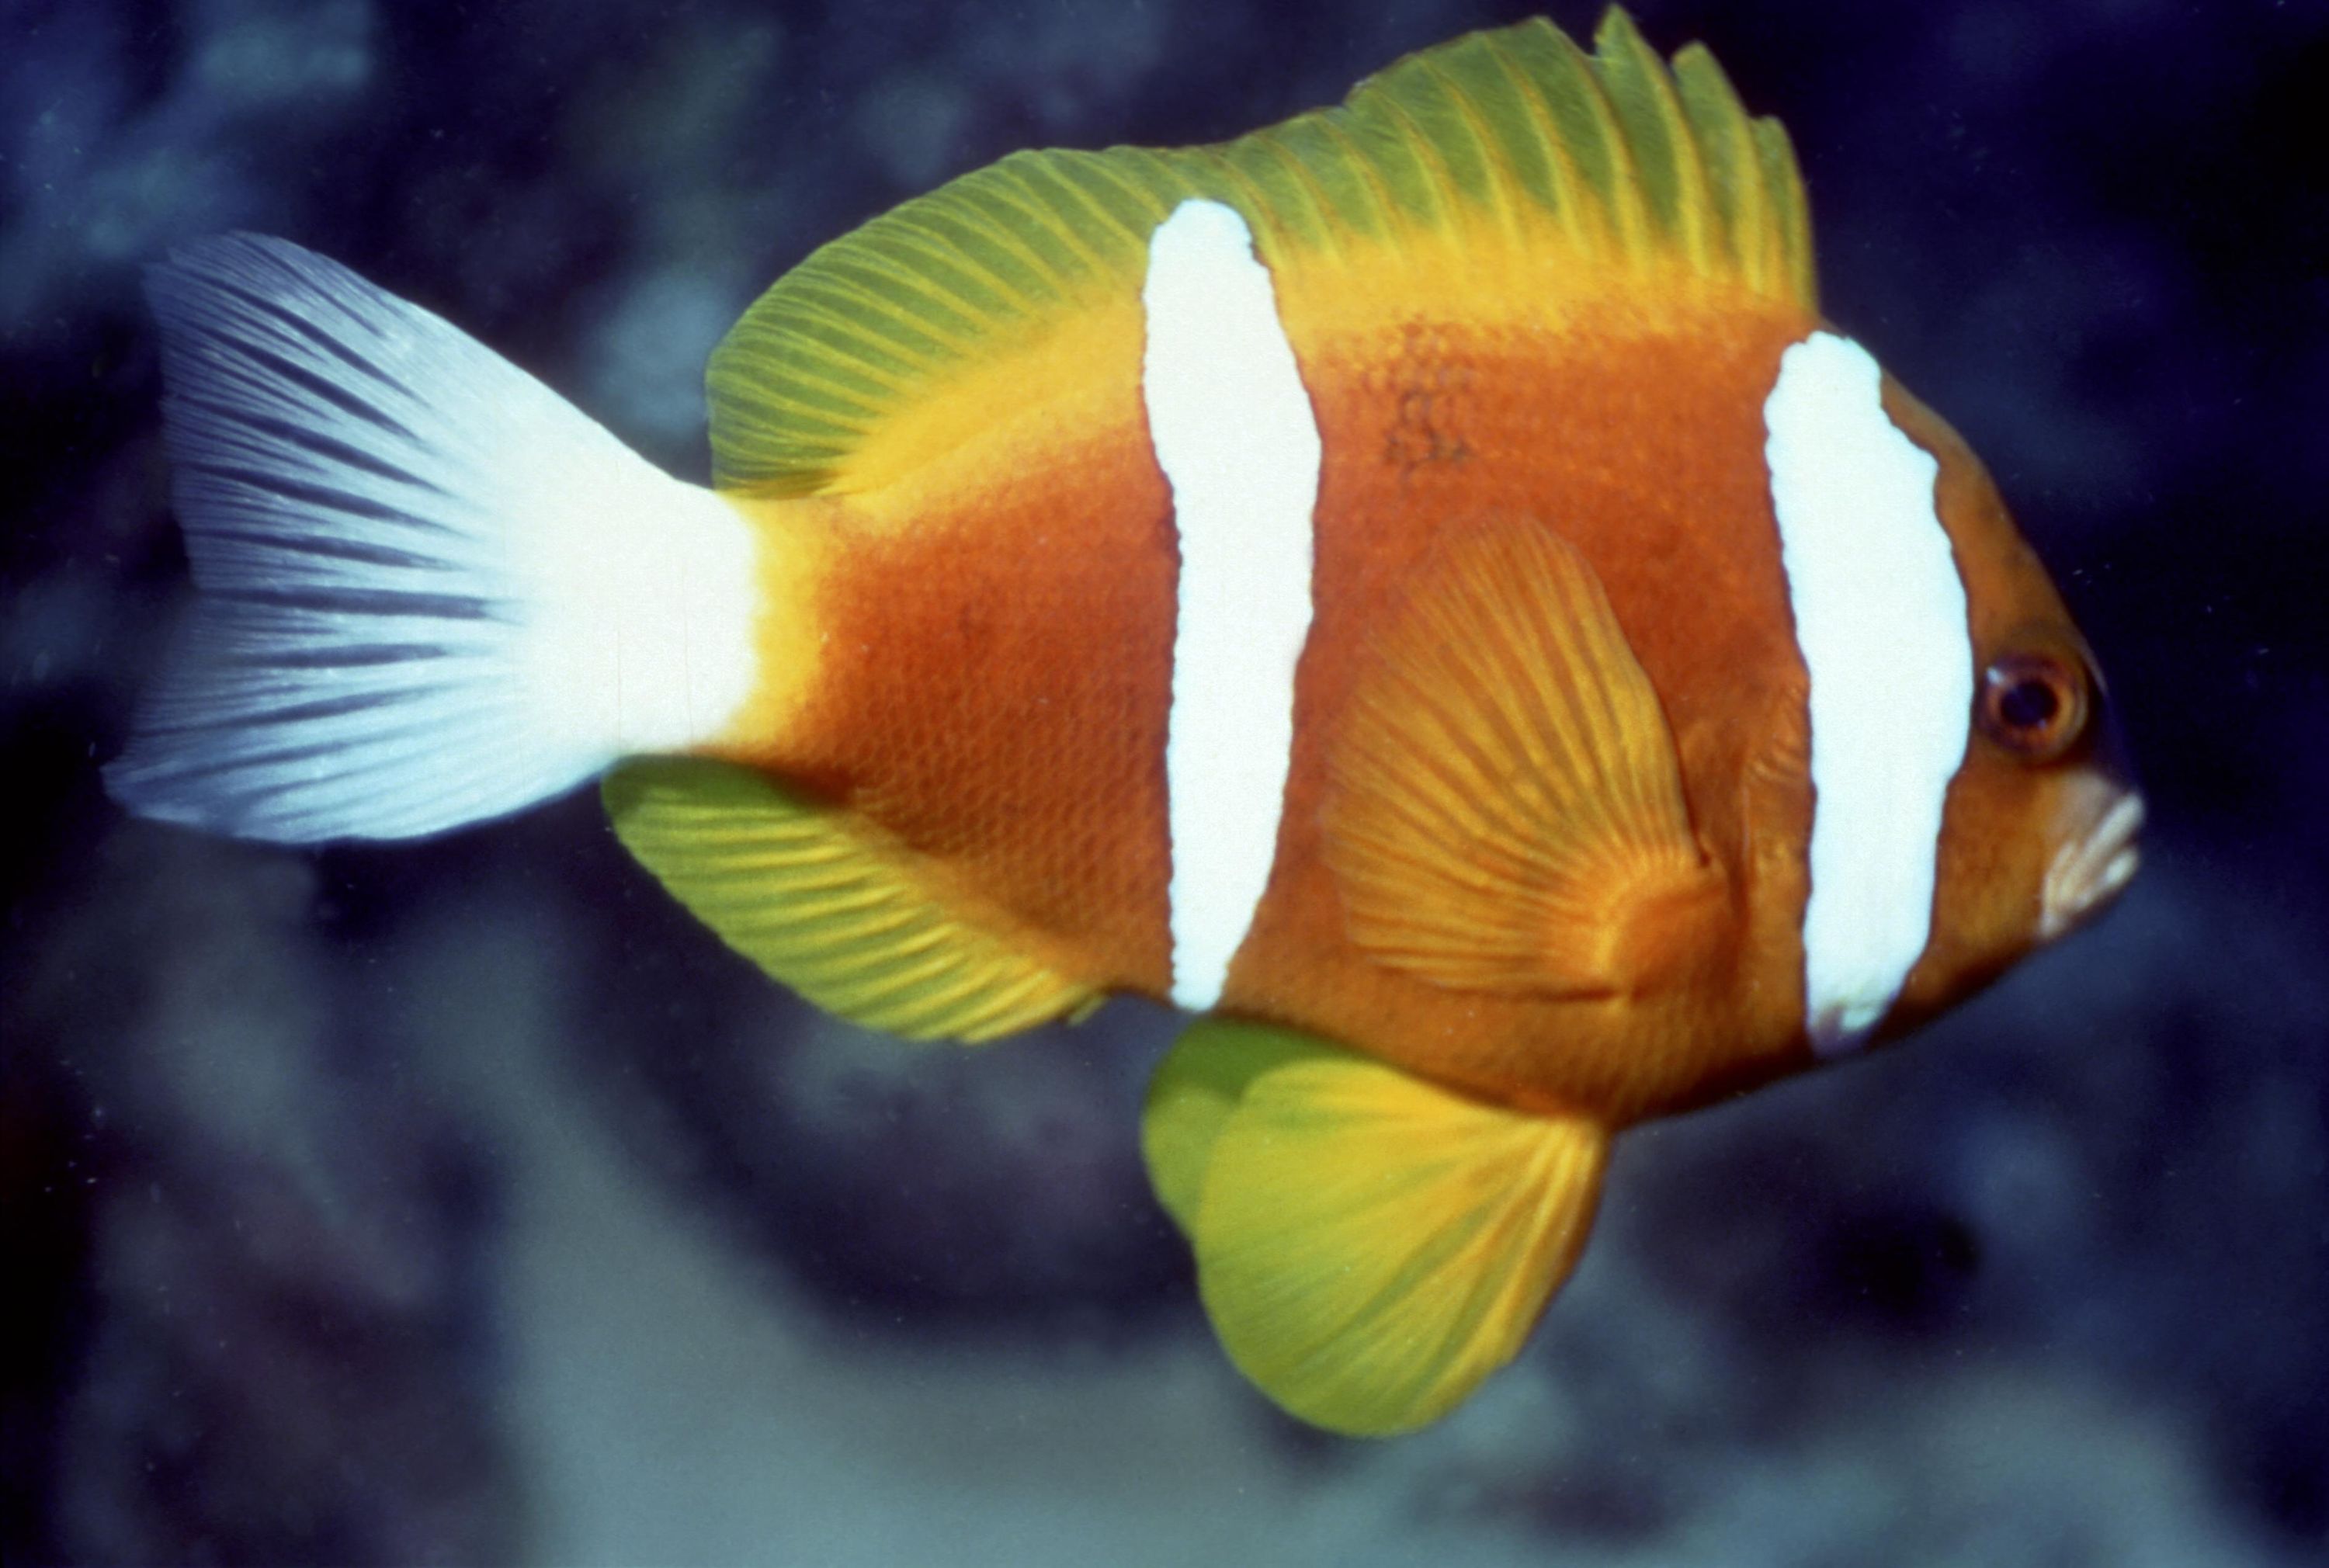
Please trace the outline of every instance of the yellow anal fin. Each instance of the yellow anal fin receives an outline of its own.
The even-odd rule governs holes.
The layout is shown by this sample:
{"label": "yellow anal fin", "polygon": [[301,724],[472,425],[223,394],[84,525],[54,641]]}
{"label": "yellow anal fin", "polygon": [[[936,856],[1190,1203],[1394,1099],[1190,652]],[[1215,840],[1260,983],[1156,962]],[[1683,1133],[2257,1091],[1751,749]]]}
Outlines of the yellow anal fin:
{"label": "yellow anal fin", "polygon": [[1433,550],[1408,596],[1379,632],[1329,756],[1332,784],[1325,812],[1325,856],[1340,886],[1352,939],[1376,960],[1454,989],[1587,996],[1639,994],[1708,950],[1724,904],[1725,877],[1693,836],[1673,739],[1659,702],[1593,573],[1575,549],[1528,517],[1505,517],[1456,531]]}
{"label": "yellow anal fin", "polygon": [[688,908],[732,947],[820,1007],[858,1024],[909,1038],[985,1041],[1096,1005],[1099,992],[1055,972],[939,902],[902,848],[884,842],[870,825],[801,799],[757,770],[709,760],[654,758],[627,761],[607,777],[602,794],[620,841]]}
{"label": "yellow anal fin", "polygon": [[1202,1296],[1222,1345],[1243,1373],[1293,1415],[1350,1435],[1387,1435],[1423,1426],[1447,1413],[1515,1355],[1584,1246],[1609,1141],[1607,1128],[1586,1115],[1548,1115],[1476,1101],[1306,1037],[1260,1026],[1210,1020],[1193,1026],[1158,1070],[1144,1120],[1144,1146],[1157,1192],[1193,1242]]}

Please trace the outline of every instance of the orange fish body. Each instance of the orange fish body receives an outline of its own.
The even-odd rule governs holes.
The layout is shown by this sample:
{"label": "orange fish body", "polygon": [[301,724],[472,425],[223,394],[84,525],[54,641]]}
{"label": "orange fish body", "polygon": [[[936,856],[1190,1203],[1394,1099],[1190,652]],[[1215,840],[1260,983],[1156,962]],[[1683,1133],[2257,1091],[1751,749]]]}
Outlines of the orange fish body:
{"label": "orange fish body", "polygon": [[[1561,518],[1561,533],[1592,566],[1660,694],[1688,765],[1693,822],[1743,887],[1749,840],[1735,781],[1775,736],[1801,746],[1801,660],[1792,645],[1763,490],[1759,402],[1781,350],[1817,324],[1804,312],[1766,308],[1646,323],[1639,337],[1530,333],[1445,319],[1295,337],[1326,453],[1317,512],[1316,621],[1298,673],[1295,752],[1273,883],[1221,1000],[1224,1010],[1287,1021],[1488,1093],[1544,1094],[1625,1121],[1699,1099],[1725,1064],[1698,1055],[1647,1083],[1634,1036],[1671,1032],[1604,1006],[1514,1000],[1484,1013],[1476,1000],[1374,964],[1350,940],[1321,840],[1331,752],[1374,635],[1443,537],[1504,520]],[[1152,455],[1138,396],[1137,333],[1112,358],[1118,395],[1080,411],[1090,424],[1023,422],[918,469],[910,492],[762,502],[772,535],[815,529],[816,566],[769,551],[800,624],[837,629],[811,661],[776,652],[761,666],[789,689],[759,701],[712,752],[808,782],[924,852],[944,857],[1014,941],[1094,989],[1170,997],[1169,857],[1163,770],[1176,573],[1171,493]],[[1777,973],[1801,962],[1787,932],[1770,942],[1724,944]],[[1808,813],[1798,769],[1777,786],[1766,812]],[[1795,1019],[1776,1017],[1759,1030],[1765,1060],[1785,1055]],[[1734,1048],[1741,1038],[1710,999],[1708,1052]],[[1781,854],[1759,876],[1801,878],[1796,857]],[[1735,967],[1726,991],[1753,987]]]}
{"label": "orange fish body", "polygon": [[[2131,875],[2140,808],[2100,747],[2099,681],[2060,600],[1964,444],[1818,316],[1793,158],[1775,124],[1749,120],[1702,50],[1662,63],[1614,12],[1590,60],[1543,23],[1469,37],[1396,65],[1334,108],[1212,149],[1016,155],[876,221],[781,279],[723,344],[712,371],[716,492],[645,476],[543,390],[427,315],[288,246],[230,240],[156,285],[181,386],[257,342],[351,393],[306,404],[331,443],[289,437],[255,350],[257,437],[230,397],[175,405],[172,429],[196,573],[218,602],[112,784],[149,813],[287,840],[429,831],[519,805],[599,771],[621,838],[712,929],[823,1007],[907,1036],[989,1039],[1134,991],[1206,1015],[1160,1068],[1143,1134],[1161,1198],[1194,1244],[1205,1303],[1237,1363],[1287,1409],[1338,1431],[1391,1432],[1434,1420],[1514,1352],[1583,1244],[1611,1134],[1905,1031],[2099,907]],[[468,434],[309,351],[347,319],[499,391],[541,484],[587,498],[559,548],[519,526],[483,557],[416,495],[488,487]],[[280,483],[214,455],[231,438],[261,446]]]}

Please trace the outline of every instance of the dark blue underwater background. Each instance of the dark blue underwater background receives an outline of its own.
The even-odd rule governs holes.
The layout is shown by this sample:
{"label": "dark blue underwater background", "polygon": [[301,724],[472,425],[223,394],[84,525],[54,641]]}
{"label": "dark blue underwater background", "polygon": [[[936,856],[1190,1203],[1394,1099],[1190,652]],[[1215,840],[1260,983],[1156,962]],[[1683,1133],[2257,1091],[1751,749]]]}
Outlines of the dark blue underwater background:
{"label": "dark blue underwater background", "polygon": [[0,722],[7,795],[0,978],[0,1554],[9,1563],[1403,1563],[2171,1565],[2320,1563],[2329,1553],[2329,9],[2321,0],[1641,0],[1636,14],[1661,51],[1707,39],[1752,107],[1787,120],[1811,183],[1827,308],[1983,451],[2105,659],[2155,810],[2145,872],[2110,917],[1902,1048],[1627,1139],[1595,1246],[1519,1365],[1441,1427],[1384,1445],[1328,1441],[1275,1415],[1212,1348],[1181,1246],[1147,1196],[1135,1145],[1138,1095],[1172,1020],[1121,1003],[1091,1026],[974,1052],[905,1047],[819,1019],[718,947],[621,856],[589,795],[420,846],[288,853],[124,820],[97,782],[187,594],[158,438],[156,351],[138,269],[184,238],[240,227],[290,236],[438,310],[542,376],[660,463],[702,476],[702,363],[749,297],[825,238],[1021,145],[1212,140],[1326,100],[1399,53],[1525,9],[1435,0],[1373,4],[391,4],[389,0],[0,0]]}

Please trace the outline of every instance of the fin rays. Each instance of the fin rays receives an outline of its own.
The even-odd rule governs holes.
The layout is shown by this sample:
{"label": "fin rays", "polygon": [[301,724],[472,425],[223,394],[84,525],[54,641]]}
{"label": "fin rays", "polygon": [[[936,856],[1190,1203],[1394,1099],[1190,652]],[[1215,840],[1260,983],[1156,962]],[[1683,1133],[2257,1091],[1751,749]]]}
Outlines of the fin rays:
{"label": "fin rays", "polygon": [[[1451,535],[1419,573],[1408,602],[1382,630],[1331,755],[1324,853],[1341,890],[1352,938],[1383,962],[1453,988],[1579,995],[1610,995],[1647,982],[1669,956],[1688,956],[1724,881],[1693,838],[1664,716],[1594,578],[1574,549],[1528,519],[1511,518]],[[1674,923],[1637,956],[1623,936],[1633,912],[1657,909]]]}
{"label": "fin rays", "polygon": [[[180,648],[148,696],[127,749],[105,773],[114,795],[141,814],[279,842],[421,836],[526,805],[581,782],[636,737],[592,676],[639,620],[623,614],[647,589],[685,591],[659,568],[698,547],[724,563],[749,543],[724,503],[664,478],[536,381],[441,320],[283,240],[232,235],[188,245],[147,275],[163,338],[165,433],[197,600]],[[609,615],[572,591],[607,555],[635,558]],[[728,619],[740,648],[749,619],[740,606]]]}
{"label": "fin rays", "polygon": [[672,893],[729,944],[816,1005],[860,1024],[910,1038],[951,1038],[976,1042],[1011,1034],[1090,1005],[1098,996],[949,909],[919,879],[902,851],[882,841],[874,829],[808,803],[752,769],[704,760],[643,759],[627,763],[608,776],[603,793],[619,839]]}
{"label": "fin rays", "polygon": [[1347,1434],[1382,1435],[1413,1429],[1443,1414],[1514,1355],[1580,1251],[1595,1205],[1608,1134],[1590,1117],[1522,1112],[1470,1099],[1300,1035],[1259,1025],[1210,1021],[1193,1027],[1159,1068],[1144,1120],[1144,1148],[1161,1199],[1189,1235],[1197,1255],[1201,1294],[1230,1356],[1268,1395],[1301,1418]]}

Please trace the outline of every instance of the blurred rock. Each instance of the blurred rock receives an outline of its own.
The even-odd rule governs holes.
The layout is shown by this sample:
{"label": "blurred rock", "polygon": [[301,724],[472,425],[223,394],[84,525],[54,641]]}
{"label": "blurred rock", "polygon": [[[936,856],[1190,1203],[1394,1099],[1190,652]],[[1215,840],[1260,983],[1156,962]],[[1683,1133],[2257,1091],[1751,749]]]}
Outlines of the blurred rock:
{"label": "blurred rock", "polygon": [[90,1227],[80,1261],[93,1306],[49,1420],[60,1459],[46,1555],[71,1561],[473,1562],[505,1557],[516,1543],[516,1492],[471,1373],[492,1356],[494,1326],[481,1273],[493,1212],[490,1169],[469,1147],[461,1118],[419,1098],[329,995],[336,962],[312,934],[313,872],[303,859],[136,824],[105,840],[80,903],[49,928],[39,967],[22,977],[14,1028],[71,1074],[101,1158],[52,1173]]}

